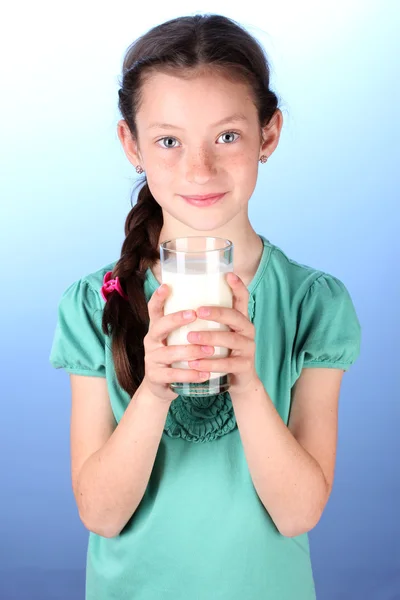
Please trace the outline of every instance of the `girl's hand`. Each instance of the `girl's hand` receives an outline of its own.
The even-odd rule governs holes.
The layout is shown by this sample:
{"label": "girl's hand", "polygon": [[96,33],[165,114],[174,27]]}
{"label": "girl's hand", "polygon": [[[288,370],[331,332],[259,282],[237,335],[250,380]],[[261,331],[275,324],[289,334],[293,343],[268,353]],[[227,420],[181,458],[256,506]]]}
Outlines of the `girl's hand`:
{"label": "girl's hand", "polygon": [[[187,337],[189,342],[214,346],[221,346],[232,350],[227,358],[203,358],[199,360],[189,360],[188,365],[192,368],[201,371],[209,371],[230,373],[230,386],[229,391],[241,393],[253,386],[256,382],[260,382],[255,366],[255,327],[248,318],[248,308],[249,292],[242,280],[237,276],[237,282],[234,274],[228,273],[226,279],[233,291],[233,308],[214,306],[199,307],[196,312],[199,318],[218,322],[228,325],[232,331],[210,331],[190,332]],[[209,314],[204,314],[203,309],[209,310]]]}
{"label": "girl's hand", "polygon": [[144,352],[145,374],[141,385],[146,388],[163,403],[170,403],[179,396],[168,385],[173,382],[187,382],[196,383],[203,382],[209,379],[209,372],[202,374],[200,369],[172,368],[171,364],[176,361],[185,361],[205,356],[205,352],[201,349],[200,345],[189,344],[167,346],[167,337],[172,331],[196,320],[196,311],[191,310],[192,317],[186,318],[183,310],[164,316],[164,309],[165,301],[170,292],[169,286],[164,284],[154,292],[148,304],[149,318],[149,329],[143,341],[144,345]]}

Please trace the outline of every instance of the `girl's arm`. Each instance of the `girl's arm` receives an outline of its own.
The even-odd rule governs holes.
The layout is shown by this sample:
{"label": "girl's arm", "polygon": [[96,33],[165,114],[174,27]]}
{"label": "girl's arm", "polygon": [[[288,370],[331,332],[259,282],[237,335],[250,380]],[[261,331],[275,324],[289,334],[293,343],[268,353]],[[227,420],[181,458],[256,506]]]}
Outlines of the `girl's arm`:
{"label": "girl's arm", "polygon": [[104,537],[113,537],[119,534],[135,511],[145,492],[155,460],[169,408],[169,402],[162,403],[141,385],[133,396],[118,425],[116,425],[111,408],[105,378],[71,375],[72,403],[71,426],[71,468],[73,489],[81,520],[87,529]]}
{"label": "girl's arm", "polygon": [[244,395],[231,394],[235,414],[252,480],[259,497],[281,534],[288,537],[293,537],[309,531],[318,523],[329,497],[333,483],[337,437],[338,403],[343,370],[330,368],[304,368],[293,389],[292,404],[288,427],[283,421],[261,381]]}

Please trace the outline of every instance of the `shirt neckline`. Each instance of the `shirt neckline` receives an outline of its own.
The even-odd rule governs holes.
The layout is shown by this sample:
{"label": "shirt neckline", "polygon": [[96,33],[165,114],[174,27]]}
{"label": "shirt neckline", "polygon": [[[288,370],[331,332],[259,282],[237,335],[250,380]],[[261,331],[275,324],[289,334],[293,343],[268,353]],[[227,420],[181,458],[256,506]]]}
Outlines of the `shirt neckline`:
{"label": "shirt neckline", "polygon": [[[271,245],[269,241],[262,234],[258,234],[264,245],[263,250],[260,261],[255,274],[253,278],[247,286],[250,296],[253,297],[256,289],[263,276],[268,264],[271,251]],[[149,283],[151,292],[156,291],[161,284],[157,280],[150,267],[146,268],[146,278]]]}

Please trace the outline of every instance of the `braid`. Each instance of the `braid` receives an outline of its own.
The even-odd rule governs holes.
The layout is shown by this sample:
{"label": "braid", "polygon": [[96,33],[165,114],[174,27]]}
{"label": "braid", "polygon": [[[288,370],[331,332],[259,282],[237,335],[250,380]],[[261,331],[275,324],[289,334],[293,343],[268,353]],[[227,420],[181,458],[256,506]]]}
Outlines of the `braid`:
{"label": "braid", "polygon": [[146,269],[156,263],[160,256],[158,248],[158,242],[163,220],[161,208],[152,195],[146,182],[139,193],[137,203],[131,210],[127,217],[125,224],[125,239],[122,246],[121,255],[113,270],[113,277],[118,276],[122,286],[129,298],[129,303],[118,294],[111,294],[104,308],[102,326],[104,332],[112,337],[112,351],[116,375],[120,385],[132,397],[144,376],[144,349],[143,340],[148,330],[149,320],[148,309],[143,287]]}

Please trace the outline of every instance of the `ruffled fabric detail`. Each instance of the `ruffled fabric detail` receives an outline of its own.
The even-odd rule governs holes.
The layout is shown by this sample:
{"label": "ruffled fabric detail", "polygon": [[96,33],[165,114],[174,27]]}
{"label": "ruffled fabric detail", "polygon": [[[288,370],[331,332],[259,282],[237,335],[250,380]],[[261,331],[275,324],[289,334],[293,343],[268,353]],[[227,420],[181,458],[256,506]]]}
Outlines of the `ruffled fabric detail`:
{"label": "ruffled fabric detail", "polygon": [[179,396],[171,403],[164,428],[165,433],[172,438],[181,438],[194,443],[213,441],[219,437],[228,433],[235,429],[237,425],[230,394],[226,391],[212,396]]}

